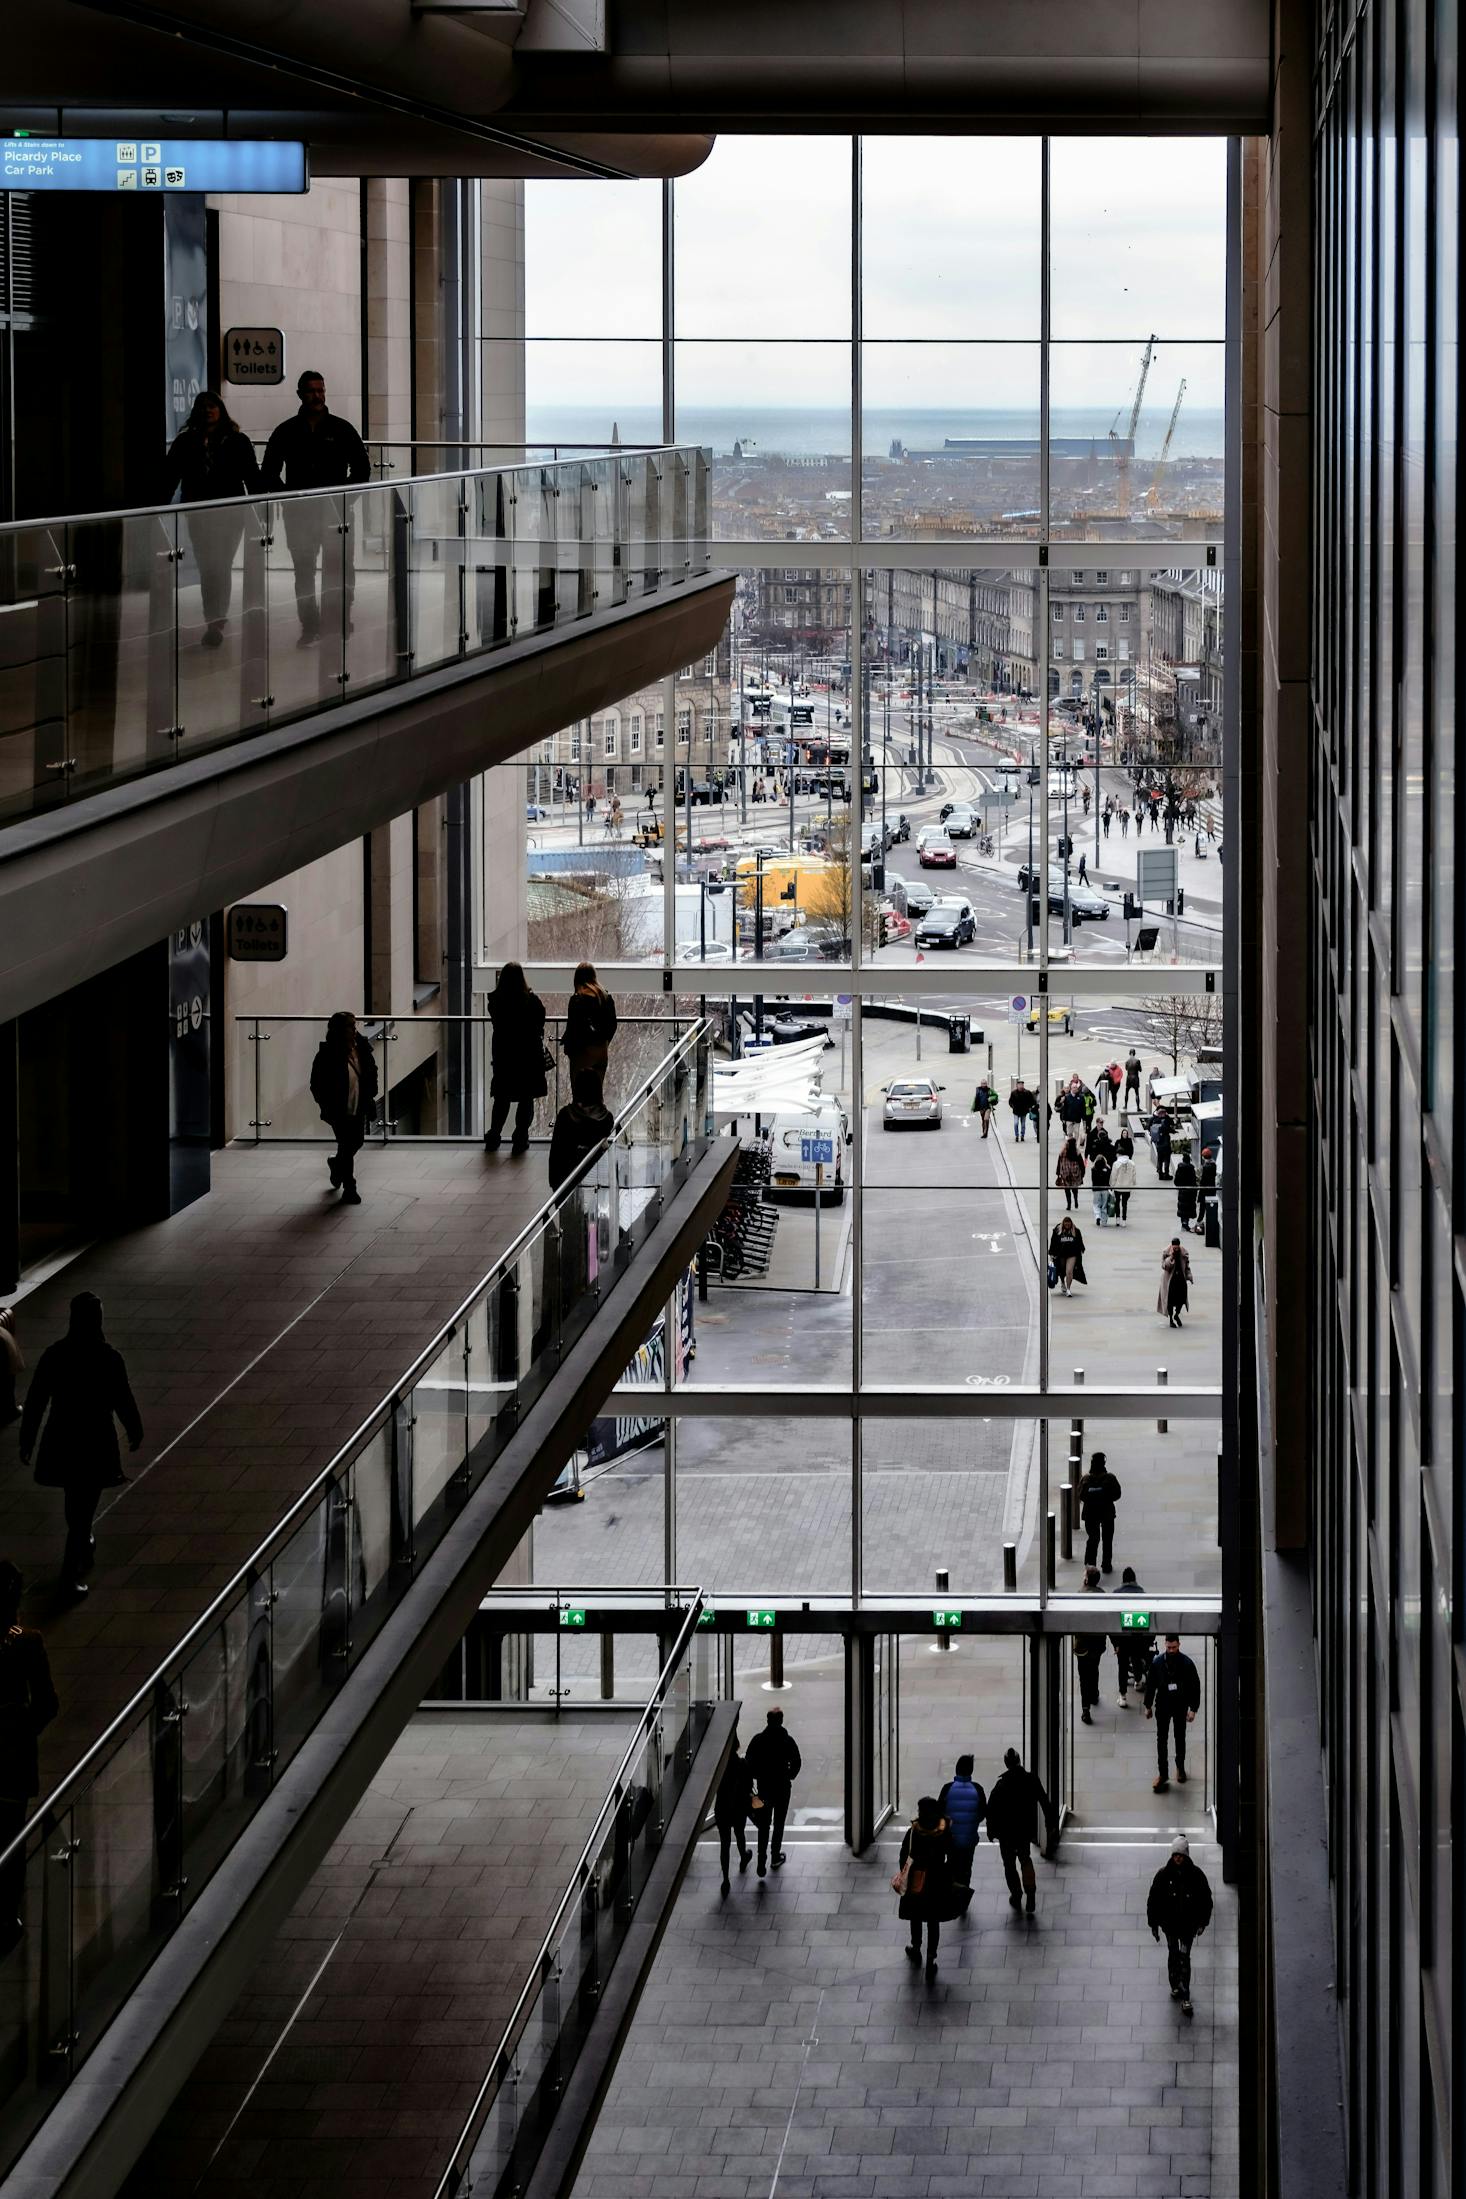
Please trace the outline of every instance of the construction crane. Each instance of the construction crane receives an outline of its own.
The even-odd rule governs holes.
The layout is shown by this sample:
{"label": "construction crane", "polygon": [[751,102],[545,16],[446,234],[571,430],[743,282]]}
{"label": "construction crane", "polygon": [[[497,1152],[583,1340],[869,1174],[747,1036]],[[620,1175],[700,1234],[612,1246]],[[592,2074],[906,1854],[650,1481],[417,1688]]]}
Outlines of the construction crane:
{"label": "construction crane", "polygon": [[1170,451],[1187,385],[1183,377],[1180,382],[1167,429],[1160,450],[1146,499],[1149,508],[1154,509],[1158,502],[1163,473]]}
{"label": "construction crane", "polygon": [[1118,411],[1108,432],[1117,468],[1118,509],[1121,516],[1129,512],[1130,476],[1129,464],[1142,407],[1144,394],[1158,339],[1154,333],[1149,338],[1145,349],[1124,438],[1119,437],[1117,432],[1120,415]]}

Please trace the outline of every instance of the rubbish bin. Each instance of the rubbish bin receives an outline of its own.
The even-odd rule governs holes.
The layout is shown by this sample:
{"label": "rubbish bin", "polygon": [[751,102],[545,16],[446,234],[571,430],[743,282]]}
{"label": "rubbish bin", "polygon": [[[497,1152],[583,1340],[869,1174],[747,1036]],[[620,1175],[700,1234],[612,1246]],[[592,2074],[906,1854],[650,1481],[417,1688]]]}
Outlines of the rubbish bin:
{"label": "rubbish bin", "polygon": [[969,1051],[970,1035],[970,1018],[967,1014],[955,1013],[948,1017],[949,1033],[949,1054],[964,1054]]}

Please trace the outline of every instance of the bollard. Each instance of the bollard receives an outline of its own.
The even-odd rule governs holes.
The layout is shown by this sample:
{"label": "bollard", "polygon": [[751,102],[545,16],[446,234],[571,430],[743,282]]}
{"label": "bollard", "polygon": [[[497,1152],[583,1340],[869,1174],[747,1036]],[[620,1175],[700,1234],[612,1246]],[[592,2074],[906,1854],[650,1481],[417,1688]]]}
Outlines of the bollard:
{"label": "bollard", "polygon": [[1083,1465],[1082,1456],[1078,1449],[1073,1449],[1070,1454],[1068,1465],[1068,1483],[1076,1492],[1083,1477]]}
{"label": "bollard", "polygon": [[1003,1584],[1005,1592],[1017,1592],[1017,1550],[1015,1544],[1009,1543],[1003,1546]]}
{"label": "bollard", "polygon": [[1073,1418],[1070,1425],[1070,1450],[1082,1453],[1084,1442],[1084,1428],[1085,1424],[1083,1418]]}
{"label": "bollard", "polygon": [[[1156,1370],[1156,1376],[1158,1387],[1165,1388],[1168,1384],[1168,1369],[1161,1367]],[[1168,1433],[1168,1420],[1160,1417],[1156,1424],[1156,1433],[1163,1435]]]}
{"label": "bollard", "polygon": [[1073,1559],[1073,1526],[1074,1510],[1073,1489],[1067,1484],[1061,1484],[1059,1490],[1059,1523],[1060,1555],[1067,1562]]}
{"label": "bollard", "polygon": [[1056,1567],[1056,1515],[1051,1511],[1046,1516],[1045,1531],[1046,1567],[1047,1585],[1051,1591],[1057,1588]]}
{"label": "bollard", "polygon": [[776,1628],[770,1638],[770,1687],[776,1690],[781,1690],[785,1687],[784,1670],[784,1647],[782,1630]]}
{"label": "bollard", "polygon": [[[1085,1377],[1085,1370],[1081,1367],[1076,1367],[1073,1371],[1074,1387],[1084,1387]],[[1078,1424],[1082,1427],[1082,1422]]]}
{"label": "bollard", "polygon": [[608,1631],[600,1637],[600,1694],[602,1700],[613,1700],[615,1691],[615,1636]]}

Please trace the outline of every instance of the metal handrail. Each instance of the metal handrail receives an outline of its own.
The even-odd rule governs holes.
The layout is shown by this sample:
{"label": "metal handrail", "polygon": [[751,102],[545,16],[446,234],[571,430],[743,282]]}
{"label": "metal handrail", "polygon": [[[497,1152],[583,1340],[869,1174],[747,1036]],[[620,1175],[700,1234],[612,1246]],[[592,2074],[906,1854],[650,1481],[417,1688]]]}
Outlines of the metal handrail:
{"label": "metal handrail", "polygon": [[638,1719],[636,1727],[559,1904],[530,1967],[529,1974],[433,2198],[451,2199],[460,2187],[465,2149],[470,2157],[502,2083],[505,2069],[523,2032],[533,1998],[543,1984],[545,1965],[573,1901],[578,1899],[588,1879],[590,1861],[607,1824],[623,1799],[623,1782],[635,1754],[650,1733],[665,1701],[680,1661],[697,1632],[705,1591],[694,1590],[675,1644]]}
{"label": "metal handrail", "polygon": [[[0,541],[49,529],[152,517],[161,519],[173,514],[199,510],[220,511],[234,506],[249,507],[270,503],[379,493],[387,485],[397,491],[420,483],[425,486],[443,482],[522,470],[522,465],[511,461],[498,465],[457,467],[433,473],[395,477],[389,485],[379,481],[337,484],[329,487],[293,490],[278,486],[237,497],[211,499],[194,503],[167,502],[78,513],[46,514],[0,523]],[[631,456],[692,453],[700,448],[695,445],[665,444],[633,448],[623,445],[620,454]],[[608,449],[595,455],[613,457],[619,453]]]}
{"label": "metal handrail", "polygon": [[614,1119],[611,1133],[584,1158],[519,1233],[408,1368],[226,1584],[63,1779],[31,1812],[20,1832],[0,1852],[0,1868],[27,1837],[34,1823],[59,1807],[100,1756],[147,1712],[153,1695],[256,1574],[280,1552],[299,1523],[394,1412],[399,1397],[412,1387],[474,1305],[493,1287],[604,1154],[628,1130],[635,1115],[651,1101],[655,1085],[697,1043],[708,1026],[699,1021],[656,1066],[633,1103]]}

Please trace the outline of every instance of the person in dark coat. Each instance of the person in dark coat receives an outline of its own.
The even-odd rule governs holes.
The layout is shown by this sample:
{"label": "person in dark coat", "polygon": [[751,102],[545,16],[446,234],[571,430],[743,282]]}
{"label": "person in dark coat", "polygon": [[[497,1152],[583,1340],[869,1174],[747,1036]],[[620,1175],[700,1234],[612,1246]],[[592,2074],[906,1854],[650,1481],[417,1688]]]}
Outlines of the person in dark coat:
{"label": "person in dark coat", "polygon": [[341,1190],[343,1204],[361,1204],[354,1173],[354,1158],[364,1142],[378,1091],[378,1075],[373,1052],[367,1040],[358,1032],[354,1014],[340,1010],[329,1017],[326,1035],[314,1058],[310,1080],[310,1091],[338,1143],[336,1153],[327,1160],[331,1184]]}
{"label": "person in dark coat", "polygon": [[1174,1168],[1174,1179],[1177,1189],[1176,1212],[1183,1229],[1190,1231],[1197,1209],[1197,1170],[1188,1152],[1183,1154]]}
{"label": "person in dark coat", "polygon": [[[1133,1681],[1139,1693],[1143,1691],[1151,1659],[1152,1637],[1147,1629],[1132,1629],[1110,1636],[1118,1668],[1117,1707],[1128,1708],[1128,1690]],[[1135,1599],[1144,1594],[1143,1585],[1139,1583],[1133,1567],[1127,1566],[1122,1572],[1119,1593],[1125,1599]]]}
{"label": "person in dark coat", "polygon": [[1087,1120],[1085,1103],[1086,1092],[1076,1075],[1069,1083],[1059,1097],[1057,1110],[1060,1121],[1070,1133],[1077,1136],[1083,1133]]}
{"label": "person in dark coat", "polygon": [[973,1861],[986,1809],[986,1796],[982,1787],[973,1779],[974,1759],[969,1753],[957,1758],[953,1778],[944,1784],[937,1798],[938,1809],[949,1825],[949,1864],[954,1887],[964,1895],[962,1906],[964,1911],[971,1898]]}
{"label": "person in dark coat", "polygon": [[1208,1246],[1215,1248],[1220,1246],[1217,1167],[1212,1148],[1204,1148],[1198,1180],[1198,1204],[1196,1233],[1202,1235]]}
{"label": "person in dark coat", "polygon": [[1036,1775],[1023,1767],[1016,1749],[1005,1751],[1004,1770],[988,1796],[986,1819],[989,1837],[998,1844],[1011,1906],[1016,1912],[1025,1903],[1029,1914],[1035,1910],[1036,1886],[1031,1849],[1040,1842],[1039,1811],[1043,1812],[1045,1828],[1052,1814],[1049,1799]]}
{"label": "person in dark coat", "polygon": [[1090,1142],[1090,1180],[1093,1197],[1094,1220],[1097,1227],[1108,1227],[1108,1208],[1112,1170],[1112,1161],[1107,1139],[1102,1145],[1103,1132],[1097,1124]]}
{"label": "person in dark coat", "polygon": [[998,1095],[985,1078],[980,1078],[975,1089],[973,1106],[980,1119],[982,1137],[986,1139],[989,1134],[992,1108],[997,1103]]}
{"label": "person in dark coat", "polygon": [[1030,1117],[1036,1113],[1036,1096],[1020,1081],[1009,1091],[1008,1102],[1013,1118],[1014,1141],[1025,1141]]}
{"label": "person in dark coat", "polygon": [[485,1140],[485,1151],[498,1150],[511,1104],[516,1112],[510,1153],[521,1156],[528,1148],[535,1103],[548,1093],[544,1042],[545,1010],[542,1001],[527,985],[522,966],[513,960],[502,965],[494,991],[487,998],[487,1011],[492,1027],[491,1064],[491,1113]]}
{"label": "person in dark coat", "polygon": [[[163,471],[163,498],[169,502],[177,490],[184,505],[197,506],[260,494],[261,476],[250,439],[238,428],[217,393],[203,390],[195,400],[186,425],[169,448]],[[190,511],[184,524],[199,569],[202,609],[206,624],[202,640],[205,647],[220,647],[231,601],[233,568],[249,514],[246,506],[237,503],[226,509]]]}
{"label": "person in dark coat", "polygon": [[[1071,1639],[1080,1693],[1082,1723],[1093,1724],[1092,1711],[1099,1703],[1100,1674],[1106,1645],[1106,1636],[1085,1633],[1076,1635]],[[1101,1576],[1097,1567],[1090,1563],[1086,1568],[1083,1584],[1084,1593],[1103,1593]]]}
{"label": "person in dark coat", "polygon": [[[267,445],[260,476],[265,490],[318,490],[364,483],[371,479],[371,463],[356,428],[328,411],[324,378],[315,370],[304,370],[298,379],[299,410],[274,430]],[[345,533],[338,532],[343,517],[340,497],[291,497],[283,506],[285,531],[293,566],[302,647],[318,639],[324,619],[335,627],[337,604],[331,600],[337,586],[345,633],[350,634],[354,587],[353,514],[349,500],[345,507]],[[339,543],[340,577],[331,570],[335,553],[327,546]],[[317,597],[317,568],[325,551],[320,601]]]}
{"label": "person in dark coat", "polygon": [[1180,1316],[1189,1306],[1189,1284],[1191,1277],[1188,1252],[1181,1244],[1179,1237],[1174,1237],[1162,1256],[1162,1275],[1157,1302],[1157,1311],[1166,1313],[1169,1325],[1174,1328],[1183,1327]]}
{"label": "person in dark coat", "polygon": [[614,999],[600,987],[594,966],[584,961],[575,970],[573,991],[569,1001],[561,1043],[573,1077],[594,1076],[598,1099],[602,1094],[610,1042],[618,1025]]}
{"label": "person in dark coat", "polygon": [[1171,1134],[1169,1121],[1163,1110],[1158,1110],[1152,1119],[1149,1129],[1158,1176],[1162,1180],[1171,1180]]}
{"label": "person in dark coat", "polygon": [[1108,1470],[1104,1451],[1096,1451],[1079,1486],[1080,1512],[1086,1535],[1084,1563],[1092,1567],[1097,1559],[1104,1574],[1113,1572],[1112,1551],[1116,1515],[1115,1508],[1122,1495],[1121,1485],[1117,1477]]}
{"label": "person in dark coat", "polygon": [[1084,1265],[1084,1239],[1067,1213],[1052,1230],[1049,1245],[1049,1258],[1056,1271],[1055,1282],[1065,1296],[1071,1296],[1074,1282],[1088,1283]]}
{"label": "person in dark coat", "polygon": [[1152,1661],[1145,1681],[1144,1702],[1147,1719],[1154,1717],[1157,1727],[1158,1776],[1152,1786],[1155,1793],[1169,1791],[1168,1741],[1174,1740],[1177,1783],[1187,1784],[1185,1756],[1187,1728],[1194,1722],[1201,1702],[1200,1680],[1195,1663],[1181,1652],[1179,1635],[1167,1634],[1162,1655]]}
{"label": "person in dark coat", "polygon": [[[0,1854],[23,1829],[30,1803],[40,1790],[38,1735],[58,1715],[59,1705],[42,1636],[20,1625],[19,1614],[24,1582],[18,1569],[8,1561],[0,1561]],[[18,1941],[25,1927],[21,1911],[24,1895],[25,1859],[23,1848],[0,1868],[0,1955],[9,1951]]]}
{"label": "person in dark coat", "polygon": [[40,1438],[35,1474],[37,1485],[64,1490],[67,1535],[61,1570],[62,1585],[76,1597],[84,1596],[94,1550],[93,1521],[102,1490],[125,1482],[113,1419],[120,1422],[134,1454],[143,1442],[143,1426],[121,1355],[104,1340],[102,1303],[93,1293],[84,1292],[71,1299],[69,1333],[43,1351],[27,1392],[19,1436],[21,1462],[28,1464]]}
{"label": "person in dark coat", "polygon": [[1071,1135],[1066,1138],[1056,1163],[1056,1186],[1064,1191],[1066,1211],[1078,1209],[1079,1191],[1084,1179],[1086,1163],[1075,1136]]}
{"label": "person in dark coat", "polygon": [[1172,2000],[1181,2002],[1183,2015],[1192,2018],[1191,1981],[1191,1951],[1194,1940],[1204,1932],[1212,1918],[1213,1900],[1209,1883],[1201,1869],[1191,1861],[1187,1839],[1180,1835],[1174,1840],[1168,1860],[1151,1882],[1147,1902],[1147,1922],[1156,1941],[1164,1934],[1168,1950],[1168,1978]]}
{"label": "person in dark coat", "polygon": [[899,1866],[906,1874],[905,1890],[900,1895],[898,1914],[910,1926],[906,1956],[914,1966],[922,1960],[923,1925],[926,1933],[926,1979],[935,1978],[941,1923],[961,1914],[962,1896],[954,1891],[949,1856],[950,1827],[934,1796],[920,1798],[916,1816],[903,1836]]}
{"label": "person in dark coat", "polygon": [[777,1870],[787,1861],[782,1844],[793,1784],[802,1769],[801,1753],[792,1737],[785,1732],[782,1709],[769,1709],[764,1730],[753,1738],[745,1755],[756,1790],[757,1875],[763,1879],[771,1849],[773,1868]]}
{"label": "person in dark coat", "polygon": [[726,1899],[730,1889],[730,1849],[736,1837],[741,1871],[746,1870],[753,1857],[746,1834],[751,1802],[752,1778],[735,1735],[728,1762],[720,1780],[715,1799],[714,1820],[718,1832],[721,1864],[721,1896]]}

